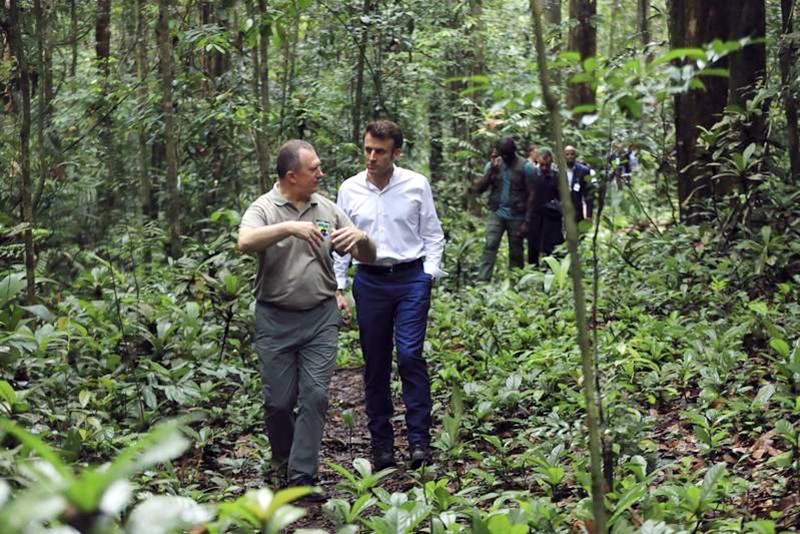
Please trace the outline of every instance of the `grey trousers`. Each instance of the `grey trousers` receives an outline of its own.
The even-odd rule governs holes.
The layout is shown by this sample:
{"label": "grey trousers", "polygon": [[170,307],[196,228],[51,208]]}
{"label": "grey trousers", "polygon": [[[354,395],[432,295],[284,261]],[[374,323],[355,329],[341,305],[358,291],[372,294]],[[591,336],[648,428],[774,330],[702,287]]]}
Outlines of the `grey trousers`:
{"label": "grey trousers", "polygon": [[272,461],[275,466],[286,465],[289,483],[307,483],[316,476],[319,460],[319,453],[328,405],[328,388],[335,366],[340,316],[335,299],[330,298],[311,310],[291,311],[281,309],[257,301],[255,317],[255,346],[260,359],[267,433],[272,450]]}
{"label": "grey trousers", "polygon": [[488,217],[486,239],[485,245],[481,260],[478,277],[478,281],[490,281],[492,276],[499,247],[503,234],[507,232],[509,249],[509,268],[524,268],[524,240],[525,236],[521,231],[523,220],[510,220],[502,218],[490,211]]}

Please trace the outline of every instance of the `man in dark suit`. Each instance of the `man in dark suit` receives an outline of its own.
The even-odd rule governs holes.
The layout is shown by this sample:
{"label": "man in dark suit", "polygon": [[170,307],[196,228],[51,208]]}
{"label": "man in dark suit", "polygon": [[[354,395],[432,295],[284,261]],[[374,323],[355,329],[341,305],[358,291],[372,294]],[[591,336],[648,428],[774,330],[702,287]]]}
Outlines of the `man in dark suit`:
{"label": "man in dark suit", "polygon": [[589,166],[577,161],[578,150],[573,146],[567,145],[564,150],[567,167],[567,176],[570,187],[571,197],[575,210],[575,214],[576,224],[585,218],[592,219],[593,204],[592,185],[591,180],[593,173]]}

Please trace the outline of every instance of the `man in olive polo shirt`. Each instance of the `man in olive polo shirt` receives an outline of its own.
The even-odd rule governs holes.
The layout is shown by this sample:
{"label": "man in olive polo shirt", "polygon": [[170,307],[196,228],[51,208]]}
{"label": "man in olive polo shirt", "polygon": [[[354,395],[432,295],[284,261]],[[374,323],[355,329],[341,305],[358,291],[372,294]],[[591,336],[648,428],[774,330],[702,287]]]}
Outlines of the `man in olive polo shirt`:
{"label": "man in olive polo shirt", "polygon": [[[324,174],[314,148],[303,140],[290,140],[281,147],[277,159],[278,182],[273,189],[253,202],[243,216],[238,237],[239,250],[257,254],[255,346],[260,359],[268,438],[272,449],[272,464],[280,469],[286,466],[289,485],[312,486],[317,473],[319,452],[326,415],[328,388],[335,365],[340,314],[334,297],[337,286],[333,268],[333,252],[350,253],[365,263],[375,262],[376,246],[364,232],[356,228],[337,205],[316,193]],[[324,494],[317,492],[314,500],[325,500]],[[296,418],[293,411],[296,403],[299,407]]]}

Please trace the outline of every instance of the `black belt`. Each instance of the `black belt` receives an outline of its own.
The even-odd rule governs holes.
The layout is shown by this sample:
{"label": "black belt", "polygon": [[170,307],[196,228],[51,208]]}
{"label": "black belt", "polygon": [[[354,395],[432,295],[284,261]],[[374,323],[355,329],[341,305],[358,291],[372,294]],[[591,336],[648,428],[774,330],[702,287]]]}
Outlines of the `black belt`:
{"label": "black belt", "polygon": [[399,263],[389,266],[362,264],[358,264],[358,269],[363,272],[375,275],[388,275],[422,268],[423,262],[421,258],[407,262]]}

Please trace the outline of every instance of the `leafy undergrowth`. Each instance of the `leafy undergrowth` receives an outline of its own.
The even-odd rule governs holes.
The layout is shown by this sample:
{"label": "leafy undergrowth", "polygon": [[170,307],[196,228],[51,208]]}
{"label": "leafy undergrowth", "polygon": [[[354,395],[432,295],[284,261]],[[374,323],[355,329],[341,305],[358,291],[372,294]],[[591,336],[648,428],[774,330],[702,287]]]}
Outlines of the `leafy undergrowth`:
{"label": "leafy undergrowth", "polygon": [[[363,460],[369,454],[360,378],[357,332],[349,326],[341,334],[340,367],[332,384],[330,417],[323,443],[320,483],[335,499],[304,511],[287,503],[300,495],[255,490],[276,486],[269,473],[270,450],[263,433],[260,379],[250,343],[253,261],[233,251],[237,214],[221,210],[206,222],[205,239],[187,242],[185,257],[174,263],[160,257],[150,236],[122,227],[119,241],[106,250],[40,258],[51,278],[40,283],[41,305],[22,306],[23,277],[11,270],[0,281],[0,400],[6,416],[0,470],[6,481],[0,488],[2,532],[38,532],[61,526],[60,532],[166,532],[196,524],[192,532],[275,532],[287,525],[344,532],[591,532],[587,438],[567,260],[546,261],[544,267],[506,274],[500,257],[496,284],[473,285],[471,280],[480,252],[480,221],[446,209],[445,227],[462,229],[450,236],[447,265],[452,277],[435,288],[426,348],[435,396],[434,465],[419,471],[372,472]],[[605,428],[603,437],[608,511],[613,532],[785,532],[800,523],[800,346],[800,256],[795,199],[786,196],[771,223],[753,219],[734,232],[702,226],[639,227],[621,215],[605,219],[600,233],[596,335]],[[396,422],[400,458],[406,455],[398,381]],[[582,242],[588,288],[592,285],[590,234]],[[169,433],[147,434],[157,423],[177,418]],[[160,527],[143,521],[144,517],[164,517]],[[147,244],[152,246],[152,262],[141,261]]]}

